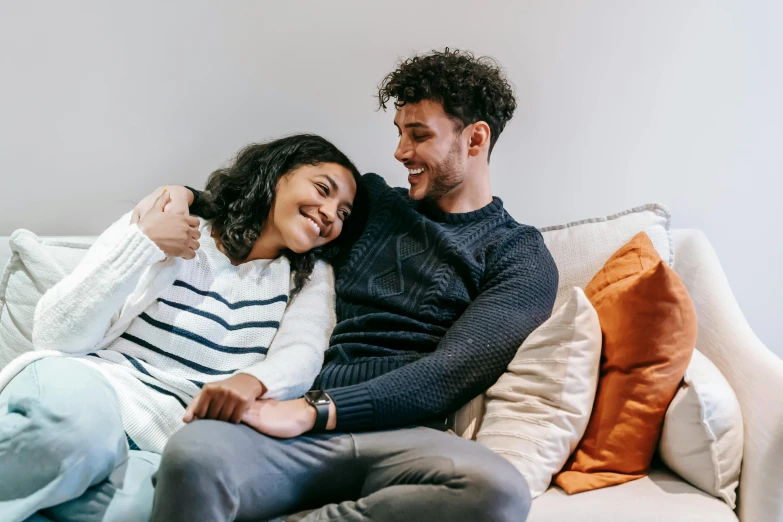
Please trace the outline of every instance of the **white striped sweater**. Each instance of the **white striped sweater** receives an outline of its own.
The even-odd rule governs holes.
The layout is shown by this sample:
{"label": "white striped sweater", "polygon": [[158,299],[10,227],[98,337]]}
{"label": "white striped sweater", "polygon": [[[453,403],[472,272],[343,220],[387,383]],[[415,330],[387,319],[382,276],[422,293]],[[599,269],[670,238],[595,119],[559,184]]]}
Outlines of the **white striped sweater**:
{"label": "white striped sweater", "polygon": [[[332,268],[319,261],[309,281],[289,303],[292,280],[288,259],[258,260],[234,266],[212,241],[208,224],[201,222],[202,246],[193,260],[160,261],[164,254],[136,226],[120,223],[121,233],[107,231],[101,238],[103,256],[87,255],[83,264],[45,295],[35,311],[34,342],[36,349],[64,348],[73,355],[95,351],[78,359],[101,371],[116,391],[127,436],[140,449],[161,453],[169,437],[182,426],[183,410],[204,384],[225,379],[236,373],[248,373],[259,379],[268,389],[265,397],[285,400],[303,395],[319,372],[334,322],[334,294]],[[93,332],[100,317],[100,302],[86,307],[84,300],[102,298],[109,307],[114,300],[124,303],[103,327],[104,335],[94,351],[88,337],[80,350],[75,349],[78,331]],[[129,309],[141,312],[122,322]],[[85,313],[85,308],[95,308],[95,317]],[[118,291],[125,296],[117,300]]]}

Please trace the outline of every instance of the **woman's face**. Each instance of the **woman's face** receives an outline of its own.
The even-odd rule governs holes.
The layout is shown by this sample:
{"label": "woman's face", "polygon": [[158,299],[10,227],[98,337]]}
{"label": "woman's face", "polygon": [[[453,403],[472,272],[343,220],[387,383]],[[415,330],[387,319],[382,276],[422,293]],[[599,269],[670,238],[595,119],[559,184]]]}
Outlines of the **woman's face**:
{"label": "woman's face", "polygon": [[342,166],[332,163],[299,167],[278,181],[276,195],[267,224],[270,232],[277,233],[284,247],[296,253],[303,253],[327,243],[338,237],[342,230],[344,222],[350,215],[357,188],[352,174]]}

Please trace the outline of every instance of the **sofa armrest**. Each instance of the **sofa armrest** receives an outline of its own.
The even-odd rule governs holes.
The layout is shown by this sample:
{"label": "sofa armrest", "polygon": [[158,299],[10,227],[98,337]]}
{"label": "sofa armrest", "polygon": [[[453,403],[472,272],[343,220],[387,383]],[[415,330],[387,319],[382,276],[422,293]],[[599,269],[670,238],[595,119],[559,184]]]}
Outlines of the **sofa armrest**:
{"label": "sofa armrest", "polygon": [[744,454],[739,488],[738,515],[743,522],[783,522],[783,362],[760,341],[749,326],[736,301],[714,250],[704,234],[697,230],[674,230],[672,234],[675,247],[675,269],[683,280],[692,298],[698,315],[699,329],[696,348],[708,357],[720,370],[734,389],[741,406],[744,424]]}

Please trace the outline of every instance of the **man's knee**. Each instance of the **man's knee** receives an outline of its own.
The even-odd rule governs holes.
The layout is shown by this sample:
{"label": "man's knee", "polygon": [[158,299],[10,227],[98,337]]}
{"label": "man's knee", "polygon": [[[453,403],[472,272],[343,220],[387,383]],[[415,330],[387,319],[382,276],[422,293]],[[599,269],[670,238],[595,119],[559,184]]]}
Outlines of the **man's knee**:
{"label": "man's knee", "polygon": [[465,491],[461,498],[467,504],[464,509],[477,515],[476,520],[521,522],[525,520],[530,509],[531,501],[530,492],[525,479],[511,464],[498,455],[490,455],[481,462],[460,470],[465,482]]}
{"label": "man's knee", "polygon": [[226,447],[219,438],[222,431],[219,421],[199,420],[185,426],[172,436],[167,443],[163,453],[158,473],[173,474],[180,476],[186,476],[196,473],[205,473],[211,475],[220,471],[220,467],[227,464],[223,454]]}
{"label": "man's knee", "polygon": [[210,420],[198,420],[185,426],[170,438],[164,450],[159,468],[153,480],[156,486],[166,486],[167,481],[173,485],[185,483],[196,489],[211,488],[231,489],[233,482],[234,468],[241,463],[237,448],[230,441],[235,437],[238,426],[225,422]]}

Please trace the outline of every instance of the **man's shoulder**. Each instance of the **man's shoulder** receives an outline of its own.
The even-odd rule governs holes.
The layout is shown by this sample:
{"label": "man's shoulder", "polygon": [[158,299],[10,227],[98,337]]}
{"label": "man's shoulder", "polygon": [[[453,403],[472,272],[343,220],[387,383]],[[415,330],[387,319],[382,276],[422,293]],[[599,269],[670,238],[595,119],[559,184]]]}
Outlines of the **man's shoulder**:
{"label": "man's shoulder", "polygon": [[501,225],[488,239],[490,245],[511,245],[528,243],[529,244],[543,244],[543,237],[540,231],[536,227],[518,222],[512,217],[506,213],[506,218]]}
{"label": "man's shoulder", "polygon": [[520,223],[510,218],[504,226],[489,237],[485,245],[487,258],[490,263],[497,262],[508,264],[510,259],[514,259],[523,264],[526,259],[543,257],[549,259],[551,256],[541,233],[536,227]]}
{"label": "man's shoulder", "polygon": [[408,198],[408,189],[397,187],[390,187],[384,178],[373,172],[369,172],[362,175],[362,183],[367,193],[367,196],[371,205],[383,201],[387,203],[392,203],[396,202],[404,206],[410,206],[410,201]]}
{"label": "man's shoulder", "polygon": [[393,187],[389,186],[385,179],[381,176],[375,173],[366,173],[361,176],[362,182],[369,191],[371,195],[381,195],[394,193],[395,194],[403,196],[407,195],[408,190],[400,187]]}

